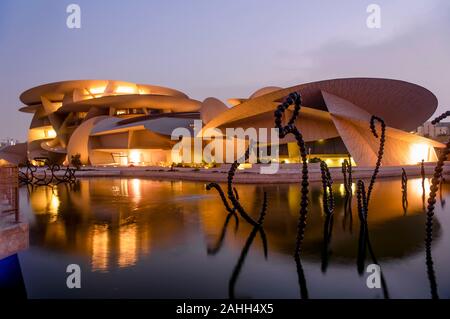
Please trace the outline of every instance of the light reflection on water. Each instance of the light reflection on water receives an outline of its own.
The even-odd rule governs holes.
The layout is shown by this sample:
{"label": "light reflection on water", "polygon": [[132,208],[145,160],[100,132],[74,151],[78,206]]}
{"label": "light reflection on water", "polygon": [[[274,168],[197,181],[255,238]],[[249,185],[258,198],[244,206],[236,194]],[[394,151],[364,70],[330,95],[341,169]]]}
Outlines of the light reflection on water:
{"label": "light reflection on water", "polygon": [[[199,298],[228,297],[228,281],[252,227],[241,219],[236,230],[234,219],[226,220],[227,214],[217,193],[205,190],[204,183],[139,179],[97,178],[79,180],[75,186],[60,185],[53,189],[44,187],[31,190],[21,189],[21,209],[30,221],[30,250],[20,254],[21,263],[29,297],[62,297]],[[402,207],[400,179],[377,181],[369,211],[369,227],[371,242],[393,298],[429,298],[429,286],[426,275],[424,246],[425,222],[422,183],[421,179],[410,179],[408,186],[408,207],[405,214]],[[260,212],[263,190],[268,194],[269,206],[264,226],[269,248],[268,260],[264,258],[261,240],[256,236],[246,260],[236,286],[236,297],[269,298],[298,298],[299,294],[293,255],[300,198],[298,184],[279,185],[237,185],[243,207],[256,216]],[[310,208],[303,249],[302,263],[311,298],[382,298],[382,291],[367,289],[364,276],[359,276],[356,269],[359,229],[359,222],[354,195],[351,217],[344,209],[344,187],[337,182],[333,187],[336,203],[331,242],[327,248],[327,254],[323,254],[325,216],[322,210],[321,185],[313,183],[310,190]],[[433,254],[441,298],[450,296],[450,279],[446,270],[450,264],[448,249],[449,237],[446,231],[450,226],[448,208],[438,203],[436,208],[435,235]],[[70,291],[65,287],[66,265],[77,262],[82,267],[85,290]],[[450,187],[446,183],[443,193],[443,200],[448,199]],[[430,183],[426,179],[426,190]]]}

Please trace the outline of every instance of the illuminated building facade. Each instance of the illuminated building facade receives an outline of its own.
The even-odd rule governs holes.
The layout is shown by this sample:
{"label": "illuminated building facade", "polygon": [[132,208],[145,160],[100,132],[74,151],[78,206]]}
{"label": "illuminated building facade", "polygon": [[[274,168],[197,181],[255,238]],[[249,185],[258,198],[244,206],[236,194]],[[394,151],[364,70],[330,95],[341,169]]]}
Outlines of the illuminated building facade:
{"label": "illuminated building facade", "polygon": [[[20,162],[25,156],[17,150],[25,150],[27,158],[46,157],[61,163],[69,161],[74,156],[79,154],[81,163],[85,165],[165,165],[179,160],[172,158],[171,150],[178,141],[170,139],[173,130],[181,127],[192,130],[194,120],[202,120],[203,126],[202,135],[208,128],[216,128],[223,131],[227,128],[272,128],[276,106],[291,92],[299,91],[303,98],[301,114],[296,123],[304,136],[310,158],[315,157],[326,159],[330,166],[337,166],[349,153],[357,166],[370,166],[375,163],[379,142],[370,132],[368,123],[372,114],[383,118],[387,124],[385,151],[382,165],[401,165],[436,160],[436,148],[445,147],[441,143],[410,133],[430,117],[437,109],[437,99],[431,92],[415,84],[397,80],[366,78],[347,78],[308,83],[287,88],[267,87],[260,89],[247,98],[229,99],[230,108],[219,100],[211,97],[201,102],[190,98],[182,92],[164,87],[109,80],[81,80],[52,83],[32,88],[21,94],[20,99],[25,105],[19,111],[33,114],[26,147],[16,145],[15,154],[11,148],[0,151],[0,157],[11,162]],[[291,135],[279,141],[280,162],[298,162],[299,151]]]}

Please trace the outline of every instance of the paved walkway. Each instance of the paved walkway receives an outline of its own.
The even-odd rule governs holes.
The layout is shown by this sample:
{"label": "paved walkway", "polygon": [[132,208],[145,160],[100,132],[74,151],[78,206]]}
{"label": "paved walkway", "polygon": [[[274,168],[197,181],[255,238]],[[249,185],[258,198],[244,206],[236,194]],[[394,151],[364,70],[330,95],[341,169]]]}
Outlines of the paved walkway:
{"label": "paved walkway", "polygon": [[16,223],[13,215],[0,216],[0,260],[7,257],[15,254],[20,251],[27,249],[29,245],[29,240],[28,223],[22,222]]}
{"label": "paved walkway", "polygon": [[[169,168],[157,167],[85,167],[76,173],[76,177],[116,177],[139,178],[152,178],[157,179],[180,180],[226,182],[229,166],[224,164],[224,167],[218,168],[203,169],[183,168],[175,168],[171,172]],[[251,168],[247,169],[239,170],[235,176],[235,183],[298,183],[301,178],[300,165],[291,164],[280,169],[278,173],[269,175],[259,173],[260,167],[255,165]],[[402,173],[402,167],[380,167],[379,178],[400,177]],[[373,167],[353,167],[353,180],[370,178],[373,172]],[[320,181],[321,177],[320,168],[316,165],[311,165],[309,172],[309,181]],[[421,176],[419,164],[410,166],[403,166],[405,169],[409,178]],[[335,181],[341,181],[343,178],[341,168],[330,168],[331,174]],[[425,165],[425,171],[428,178],[433,174],[435,165],[431,163]],[[444,170],[445,175],[450,176],[450,162],[447,162]]]}

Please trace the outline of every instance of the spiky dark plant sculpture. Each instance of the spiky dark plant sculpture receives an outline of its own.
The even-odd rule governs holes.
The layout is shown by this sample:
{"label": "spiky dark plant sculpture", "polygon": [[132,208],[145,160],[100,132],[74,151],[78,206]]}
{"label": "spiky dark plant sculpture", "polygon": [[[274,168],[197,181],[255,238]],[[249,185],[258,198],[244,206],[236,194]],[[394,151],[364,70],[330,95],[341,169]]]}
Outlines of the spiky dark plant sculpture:
{"label": "spiky dark plant sculpture", "polygon": [[352,186],[353,182],[352,177],[352,167],[350,153],[347,160],[346,158],[342,163],[342,170],[345,193],[344,206],[344,217],[342,221],[342,224],[344,231],[346,228],[347,219],[349,219],[349,228],[352,233],[352,226],[353,222],[352,215]]}
{"label": "spiky dark plant sculpture", "polygon": [[[239,225],[239,219],[234,208],[231,208],[220,185],[216,183],[209,183],[206,187],[207,190],[211,190],[213,188],[217,190],[228,213],[225,220],[221,233],[217,242],[213,248],[207,248],[208,254],[213,255],[217,254],[221,248],[226,234],[231,217],[234,217],[235,223],[235,232],[237,232]],[[236,198],[239,199],[239,196],[236,188],[233,188]]]}
{"label": "spiky dark plant sculpture", "polygon": [[[366,243],[370,251],[371,250],[370,243],[368,236],[368,230],[367,218],[370,199],[371,194],[378,174],[384,152],[385,136],[385,132],[386,126],[384,120],[376,116],[372,116],[370,122],[370,128],[372,133],[375,137],[380,139],[380,144],[376,163],[375,168],[371,177],[370,183],[366,194],[364,182],[360,179],[357,184],[358,208],[358,213],[361,223],[364,224],[364,229],[361,230],[365,235],[361,238],[365,238],[363,240],[361,249],[366,249]],[[376,129],[376,121],[380,123],[381,129],[381,134],[379,135]],[[361,255],[365,257],[365,253]],[[360,270],[360,267],[357,268]]]}
{"label": "spiky dark plant sculpture", "polygon": [[420,164],[421,166],[421,170],[422,186],[423,190],[425,190],[425,177],[426,179],[425,169],[424,160],[422,159]]}
{"label": "spiky dark plant sculpture", "polygon": [[[380,139],[380,143],[379,150],[377,156],[377,160],[374,171],[369,184],[367,194],[367,206],[369,206],[370,199],[376,178],[378,174],[384,152],[385,136],[386,125],[383,119],[376,116],[372,116],[370,122],[370,128],[372,133],[375,137]],[[376,123],[374,122],[379,122],[381,127],[381,134],[379,135],[376,129]]]}
{"label": "spiky dark plant sculpture", "polygon": [[327,215],[332,213],[334,209],[334,198],[332,190],[332,183],[333,183],[329,169],[327,164],[323,161],[321,161],[320,165],[321,173],[321,177],[323,189],[323,204],[325,212]]}
{"label": "spiky dark plant sculpture", "polygon": [[32,185],[34,180],[34,174],[37,170],[37,167],[34,165],[29,161],[27,161],[26,165],[25,172],[19,170],[18,178],[19,176],[19,183],[22,185],[26,184],[27,185]]}
{"label": "spiky dark plant sculpture", "polygon": [[426,208],[425,201],[426,203],[426,195],[425,180],[426,176],[425,171],[424,160],[422,160],[420,166],[421,164],[421,178],[422,194],[422,198],[423,210],[427,209]]}
{"label": "spiky dark plant sculpture", "polygon": [[77,168],[74,169],[69,166],[67,166],[65,167],[64,176],[63,174],[62,178],[58,177],[55,173],[61,169],[61,167],[60,166],[56,164],[56,167],[54,164],[52,171],[53,178],[57,181],[57,184],[62,183],[74,183],[76,180],[75,172],[79,169]]}
{"label": "spiky dark plant sculpture", "polygon": [[[302,160],[302,167],[301,198],[298,228],[295,252],[295,256],[299,256],[301,251],[301,247],[304,237],[304,232],[306,225],[308,201],[309,186],[308,177],[307,154],[304,140],[302,134],[296,127],[295,122],[299,115],[301,107],[301,95],[296,92],[289,94],[289,95],[284,102],[279,105],[274,113],[275,119],[275,126],[278,130],[280,138],[285,138],[288,134],[292,134],[295,138],[300,151],[300,155]],[[282,118],[285,112],[291,105],[294,105],[294,109],[291,117],[288,121],[287,125],[283,126],[282,122]]]}
{"label": "spiky dark plant sculpture", "polygon": [[[234,215],[230,213],[226,215],[226,217],[222,230],[218,239],[214,246],[210,248],[209,246],[207,249],[207,253],[210,255],[214,255],[218,253],[222,247],[231,217]],[[235,232],[237,232],[238,228],[238,223],[236,223]]]}
{"label": "spiky dark plant sculpture", "polygon": [[[227,186],[228,199],[230,200],[231,204],[230,206],[228,202],[225,197],[224,193],[221,187],[216,183],[209,183],[206,187],[207,190],[214,188],[218,191],[224,205],[229,214],[234,216],[236,221],[236,229],[238,226],[238,218],[236,212],[238,212],[242,218],[255,227],[259,225],[260,221],[262,224],[262,219],[258,220],[254,220],[245,210],[240,203],[239,199],[239,195],[237,189],[233,186],[233,182],[234,176],[239,165],[240,160],[236,160],[231,166],[228,173]],[[251,150],[253,146],[253,142],[251,140],[250,144],[243,157],[243,161],[248,160]],[[262,228],[259,227],[258,230],[263,241],[263,243],[267,241],[265,233]],[[264,254],[267,259],[268,254],[268,250],[267,245],[264,245]],[[267,207],[266,194],[265,199],[263,203],[264,211]],[[224,227],[224,231],[226,231],[227,221]],[[219,239],[219,246],[220,244],[223,239]],[[222,233],[221,237],[225,235],[226,234]]]}
{"label": "spiky dark plant sculpture", "polygon": [[365,187],[363,180],[359,180],[357,184],[357,200],[358,214],[360,221],[360,234],[359,234],[357,266],[358,273],[361,275],[364,273],[364,268],[366,256],[367,238],[367,203]]}
{"label": "spiky dark plant sculpture", "polygon": [[408,189],[408,178],[406,172],[404,168],[402,168],[402,177],[401,181],[402,197],[402,206],[404,210],[405,214],[406,214],[407,209],[408,205],[408,193],[407,195]]}
{"label": "spiky dark plant sculpture", "polygon": [[[295,122],[299,115],[301,107],[301,95],[295,91],[289,95],[284,102],[279,105],[274,113],[275,119],[275,126],[278,130],[280,138],[284,138],[289,134],[293,135],[300,150],[300,154],[302,162],[301,198],[299,217],[297,228],[297,233],[294,257],[296,263],[301,297],[307,300],[308,296],[308,292],[303,269],[300,258],[301,252],[301,248],[304,237],[307,217],[308,199],[309,188],[308,175],[307,154],[304,140],[302,135],[295,125]],[[283,126],[282,119],[285,112],[291,105],[294,105],[294,109],[292,115],[287,124]]]}
{"label": "spiky dark plant sculpture", "polygon": [[308,299],[309,295],[304,270],[300,259],[300,255],[296,254],[294,257],[296,264],[297,275],[300,292],[300,297],[303,299]]}
{"label": "spiky dark plant sculpture", "polygon": [[[262,227],[267,210],[268,204],[267,199],[267,195],[264,191],[264,196],[261,211],[257,220],[254,220],[245,210],[239,202],[239,195],[237,189],[233,185],[234,176],[239,165],[239,160],[236,160],[231,166],[228,173],[227,186],[227,192],[231,205],[228,202],[222,189],[218,183],[209,183],[206,187],[207,191],[213,188],[217,190],[228,213],[219,241],[215,248],[211,249],[208,249],[208,253],[214,254],[219,250],[222,244],[230,217],[233,215],[238,223],[238,218],[236,212],[254,227],[244,246],[237,264],[235,267],[229,282],[229,295],[231,299],[234,299],[234,288],[238,277],[250,248],[257,233],[259,233],[262,239],[265,259],[268,255],[268,251],[267,238]],[[248,160],[253,144],[250,140],[250,144],[244,155],[243,160],[244,161]]]}
{"label": "spiky dark plant sculpture", "polygon": [[439,188],[440,198],[441,208],[444,208],[445,206],[446,201],[442,196],[442,192],[443,186],[445,182],[445,178],[441,172],[440,182],[439,184]]}
{"label": "spiky dark plant sculpture", "polygon": [[[229,298],[234,300],[235,296],[235,286],[238,278],[241,271],[250,248],[254,240],[257,233],[264,234],[263,225],[264,219],[266,214],[268,205],[267,200],[267,195],[264,191],[263,203],[259,217],[254,226],[242,250],[241,254],[235,267],[234,268],[232,275],[230,279],[228,288],[229,292]],[[266,236],[261,236],[262,241],[265,255],[267,256],[267,241]]]}
{"label": "spiky dark plant sculpture", "polygon": [[350,233],[352,233],[353,227],[352,205],[352,203],[351,199],[347,199],[346,197],[344,205],[344,217],[342,220],[342,226],[344,231],[346,230],[347,220],[348,220],[349,225],[349,229]]}
{"label": "spiky dark plant sculpture", "polygon": [[352,159],[350,154],[348,154],[348,162],[347,166],[348,178],[348,190],[350,197],[352,194],[352,186],[353,182],[352,171],[353,168],[352,163]]}
{"label": "spiky dark plant sculpture", "polygon": [[[236,171],[240,164],[238,159],[231,165],[228,175],[227,182],[228,180],[227,187],[227,191],[228,197],[234,208],[241,216],[243,218],[249,223],[256,227],[258,222],[253,219],[245,210],[240,203],[237,197],[237,193],[233,187],[233,181]],[[250,144],[245,153],[243,159],[244,162],[249,159],[250,152],[253,147],[253,141],[250,141]]]}
{"label": "spiky dark plant sculpture", "polygon": [[[434,212],[436,201],[436,195],[441,178],[442,180],[444,163],[450,153],[450,140],[449,140],[439,156],[438,161],[435,168],[433,177],[431,181],[430,191],[428,201],[427,211],[426,226],[426,236],[425,240],[426,254],[426,262],[431,289],[432,296],[433,300],[438,298],[437,287],[433,267],[433,262],[431,252],[431,246],[433,238],[433,226]],[[437,124],[450,115],[450,111],[447,111],[436,118],[432,122],[433,125]]]}
{"label": "spiky dark plant sculpture", "polygon": [[[368,219],[368,211],[367,198],[365,190],[364,182],[360,179],[357,184],[357,200],[358,214],[360,221],[360,232],[358,244],[357,267],[358,272],[361,276],[364,272],[365,263],[366,255],[366,248],[368,250],[373,263],[379,265],[379,264],[372,247],[369,236]],[[381,284],[384,296],[387,299],[389,299],[389,294],[386,282],[382,271],[380,274]]]}
{"label": "spiky dark plant sculpture", "polygon": [[[57,174],[61,169],[60,165],[51,163],[48,158],[36,158],[35,160],[41,163],[44,168],[42,172],[43,174],[40,178],[37,174],[38,167],[27,160],[25,172],[19,171],[19,183],[22,185],[45,186],[49,186],[56,185],[62,183],[68,183],[72,184],[76,182],[76,178],[75,173],[77,169],[70,168],[70,166],[66,166],[64,173],[61,177]],[[47,171],[49,170],[51,174],[48,178]]]}
{"label": "spiky dark plant sculpture", "polygon": [[351,197],[352,195],[352,182],[353,184],[352,177],[352,168],[351,159],[350,155],[348,155],[348,159],[345,159],[342,163],[342,170],[344,182],[345,194],[346,197]]}
{"label": "spiky dark plant sculpture", "polygon": [[[239,221],[239,220],[236,213],[236,209],[231,207],[228,202],[222,189],[220,185],[216,183],[212,182],[206,185],[206,190],[211,190],[212,188],[216,189],[220,196],[225,208],[228,212],[229,214],[234,216],[237,226]],[[239,201],[239,196],[237,190],[233,186],[233,190],[235,194],[235,198]]]}
{"label": "spiky dark plant sculpture", "polygon": [[323,191],[323,204],[325,216],[323,235],[322,265],[321,268],[322,272],[326,272],[328,264],[329,248],[329,244],[331,240],[333,225],[334,202],[334,198],[332,190],[332,183],[333,183],[329,169],[327,165],[324,161],[321,161],[320,166],[321,172],[321,176]]}
{"label": "spiky dark plant sculpture", "polygon": [[[362,180],[358,180],[357,187],[358,215],[361,223],[357,265],[358,271],[361,275],[364,268],[365,257],[367,248],[374,263],[378,265],[378,262],[373,251],[370,240],[368,228],[368,215],[370,199],[373,189],[381,164],[384,152],[385,134],[386,126],[384,120],[376,116],[372,116],[370,122],[370,128],[374,136],[380,139],[380,144],[375,167],[366,193],[364,182]],[[384,280],[383,274],[381,272],[381,280],[385,297],[385,298],[389,298],[387,287]],[[380,122],[381,132],[382,133],[378,134],[375,122]]]}
{"label": "spiky dark plant sculpture", "polygon": [[429,246],[426,246],[426,263],[427,273],[430,285],[430,292],[432,299],[439,299],[436,277],[434,269],[434,264],[432,255],[431,250],[431,245],[433,235],[432,230],[427,227],[426,234],[425,242],[429,242],[430,244]]}

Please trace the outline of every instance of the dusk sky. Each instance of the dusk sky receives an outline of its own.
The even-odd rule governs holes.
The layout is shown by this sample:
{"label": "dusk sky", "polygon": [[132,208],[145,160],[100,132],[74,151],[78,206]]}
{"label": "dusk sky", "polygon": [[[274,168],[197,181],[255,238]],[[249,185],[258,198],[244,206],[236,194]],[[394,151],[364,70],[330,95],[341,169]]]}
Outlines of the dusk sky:
{"label": "dusk sky", "polygon": [[[424,86],[435,94],[440,102],[437,114],[450,108],[450,2],[443,0],[362,1],[238,0],[147,1],[75,0],[70,1],[54,0],[0,0],[0,139],[10,137],[25,141],[32,114],[18,113],[20,93],[31,87],[50,82],[77,79],[111,79],[166,86],[180,90],[199,101],[211,95],[224,101],[232,97],[246,97],[259,88],[271,85],[287,87],[306,82],[341,77],[380,77],[404,80]],[[81,29],[69,29],[66,25],[66,6],[76,2],[81,8]],[[381,6],[381,29],[369,29],[366,24],[367,15],[366,8],[371,2]]]}

